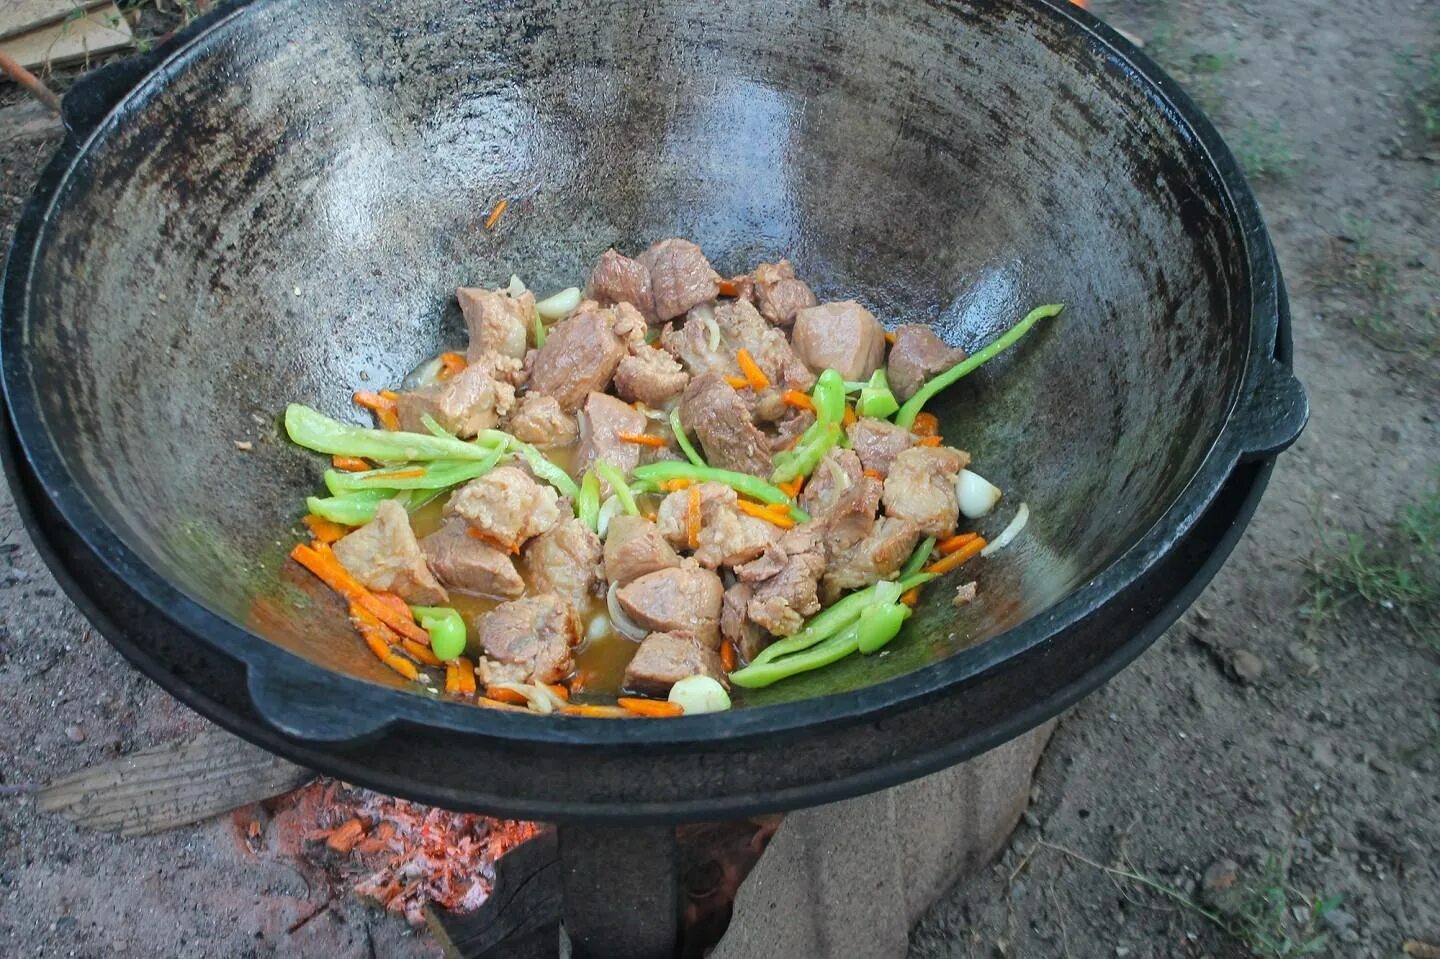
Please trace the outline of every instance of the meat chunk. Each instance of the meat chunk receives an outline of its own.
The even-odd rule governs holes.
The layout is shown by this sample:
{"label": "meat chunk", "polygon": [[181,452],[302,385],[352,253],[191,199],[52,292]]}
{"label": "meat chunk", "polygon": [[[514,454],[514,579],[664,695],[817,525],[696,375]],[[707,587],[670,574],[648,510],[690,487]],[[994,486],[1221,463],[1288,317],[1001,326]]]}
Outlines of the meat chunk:
{"label": "meat chunk", "polygon": [[696,305],[714,300],[718,294],[718,277],[699,246],[685,239],[671,238],[657,242],[639,256],[638,263],[648,271],[656,319],[663,322],[683,315]]}
{"label": "meat chunk", "polygon": [[759,556],[766,548],[781,537],[783,531],[773,524],[741,512],[731,503],[723,506],[717,505],[705,516],[694,557],[702,566],[713,569],[723,566],[734,566],[745,563]]}
{"label": "meat chunk", "polygon": [[560,515],[555,490],[538,483],[528,474],[515,467],[498,467],[480,478],[471,481],[453,494],[445,509],[445,513],[463,518],[488,542],[502,549],[516,553],[527,540],[551,530],[559,521]]}
{"label": "meat chunk", "polygon": [[531,540],[524,549],[523,560],[531,587],[534,591],[559,595],[577,608],[582,608],[588,598],[599,593],[602,548],[598,536],[581,521],[573,517],[562,521],[547,532]]}
{"label": "meat chunk", "polygon": [[767,438],[750,419],[750,411],[737,391],[719,375],[708,373],[694,379],[684,392],[680,406],[680,420],[686,430],[695,434],[704,449],[707,461],[722,468],[768,477],[773,467]]}
{"label": "meat chunk", "polygon": [[859,458],[854,451],[836,448],[828,452],[812,475],[801,495],[801,505],[819,525],[829,556],[836,556],[849,549],[869,532],[874,523],[883,492],[883,483],[863,474]]}
{"label": "meat chunk", "polygon": [[823,597],[827,603],[846,590],[867,586],[882,579],[892,578],[913,552],[922,535],[918,527],[907,520],[883,516],[870,530],[864,538],[849,549],[833,558],[824,575],[822,582]]}
{"label": "meat chunk", "polygon": [[618,590],[615,596],[622,609],[641,627],[660,632],[688,630],[707,646],[716,647],[719,639],[718,624],[724,590],[720,577],[713,572],[702,568],[692,560],[686,560],[681,566],[656,571],[640,577]]}
{"label": "meat chunk", "polygon": [[538,446],[567,446],[574,442],[578,435],[578,425],[575,419],[564,412],[555,398],[541,393],[527,392],[520,399],[508,422],[509,432],[520,440]]}
{"label": "meat chunk", "polygon": [[[736,357],[738,349],[745,348],[776,388],[809,391],[814,384],[815,375],[796,353],[783,332],[769,325],[750,302],[742,299],[720,303],[714,307],[704,305],[692,310],[680,327],[667,327],[661,338],[662,346],[683,363],[693,378],[708,372],[730,377],[741,374]],[[712,321],[719,334],[717,341],[707,320]]]}
{"label": "meat chunk", "polygon": [[853,300],[802,309],[797,313],[792,333],[794,349],[816,374],[829,367],[837,370],[845,380],[867,380],[884,361],[886,344],[883,328],[869,311]]}
{"label": "meat chunk", "polygon": [[[627,474],[638,465],[641,447],[637,444],[620,439],[620,434],[644,434],[647,424],[646,417],[625,402],[603,393],[591,393],[586,399],[582,416],[584,438],[577,454],[576,467],[577,474],[587,469],[597,460],[603,460]],[[602,483],[602,488],[608,489],[608,485]]]}
{"label": "meat chunk", "polygon": [[690,676],[704,675],[726,683],[723,666],[715,649],[703,642],[688,630],[651,633],[643,640],[625,671],[624,688],[640,694],[656,697],[666,696],[675,683]]}
{"label": "meat chunk", "polygon": [[[688,542],[687,529],[687,515],[691,489],[684,489],[667,495],[662,501],[657,512],[657,526],[664,539],[678,551],[693,548]],[[714,482],[704,482],[692,488],[700,498],[702,525],[713,515],[715,510],[722,507],[733,510],[737,499],[736,493],[728,486]]]}
{"label": "meat chunk", "polygon": [[496,379],[484,363],[474,363],[447,380],[417,390],[398,393],[397,406],[401,429],[412,432],[427,433],[422,417],[429,415],[444,429],[463,439],[473,438],[482,431],[496,427],[515,405],[515,389],[508,383]]}
{"label": "meat chunk", "polygon": [[723,598],[720,625],[722,638],[730,642],[743,662],[750,663],[769,643],[770,639],[763,629],[749,619],[748,607],[754,591],[749,583],[737,582],[727,590]]}
{"label": "meat chunk", "polygon": [[647,345],[622,359],[614,375],[614,388],[617,395],[630,402],[640,402],[652,407],[659,407],[684,390],[690,379],[689,375],[669,353]]}
{"label": "meat chunk", "polygon": [[799,631],[807,617],[819,612],[818,582],[826,567],[824,548],[818,536],[807,525],[790,530],[775,546],[768,548],[763,556],[736,571],[742,582],[755,582],[753,596],[747,606],[747,616],[775,636],[787,636]]}
{"label": "meat chunk", "polygon": [[551,330],[544,346],[535,354],[528,382],[532,391],[553,396],[565,412],[577,411],[591,392],[604,392],[626,352],[625,345],[613,329],[614,314],[607,309],[578,310]]}
{"label": "meat chunk", "polygon": [[469,534],[469,523],[453,517],[445,523],[440,530],[420,540],[420,545],[430,569],[441,582],[450,589],[500,598],[516,598],[524,594],[526,586],[509,555]]}
{"label": "meat chunk", "polygon": [[927,326],[916,324],[903,324],[895,330],[895,342],[890,351],[887,367],[887,377],[893,393],[902,401],[907,400],[917,392],[926,380],[966,359],[965,350],[950,347]]}
{"label": "meat chunk", "polygon": [[534,295],[528,291],[514,299],[503,291],[493,291],[476,288],[460,288],[455,292],[469,331],[469,346],[466,358],[473,364],[488,353],[519,359],[525,356],[528,336],[536,316]]}
{"label": "meat chunk", "polygon": [[637,261],[621,254],[611,248],[602,255],[592,271],[586,284],[584,294],[586,298],[594,300],[604,307],[622,302],[631,304],[651,323],[656,321],[649,270]]}
{"label": "meat chunk", "polygon": [[622,586],[644,575],[658,570],[681,566],[680,557],[660,533],[656,524],[640,516],[620,515],[611,520],[603,547],[604,573],[606,580]]}
{"label": "meat chunk", "polygon": [[524,668],[526,681],[553,683],[567,676],[574,668],[572,649],[580,640],[580,624],[576,612],[568,601],[553,594],[543,594],[500,604],[477,621],[479,639],[488,657],[500,663]]}
{"label": "meat chunk", "polygon": [[774,264],[761,264],[753,273],[755,300],[762,316],[771,323],[784,327],[791,326],[799,310],[817,305],[817,299],[807,284],[796,278],[792,265],[784,258]]}
{"label": "meat chunk", "polygon": [[775,434],[770,438],[769,447],[772,452],[776,452],[792,448],[807,429],[816,422],[816,417],[808,411],[802,410],[795,410],[775,424]]}
{"label": "meat chunk", "polygon": [[412,529],[405,509],[395,500],[381,501],[373,520],[337,541],[333,547],[334,556],[347,571],[369,589],[396,593],[407,601],[421,605],[432,605],[447,602],[447,594],[430,570]]}
{"label": "meat chunk", "polygon": [[918,443],[918,438],[907,430],[886,421],[869,417],[861,417],[846,430],[852,446],[858,455],[863,469],[873,471],[883,475],[889,472],[895,456]]}
{"label": "meat chunk", "polygon": [[947,447],[914,447],[901,453],[896,457],[885,481],[882,502],[888,515],[913,522],[924,535],[940,537],[954,530],[959,517],[959,506],[955,482],[959,471],[968,465],[970,459],[967,453]]}

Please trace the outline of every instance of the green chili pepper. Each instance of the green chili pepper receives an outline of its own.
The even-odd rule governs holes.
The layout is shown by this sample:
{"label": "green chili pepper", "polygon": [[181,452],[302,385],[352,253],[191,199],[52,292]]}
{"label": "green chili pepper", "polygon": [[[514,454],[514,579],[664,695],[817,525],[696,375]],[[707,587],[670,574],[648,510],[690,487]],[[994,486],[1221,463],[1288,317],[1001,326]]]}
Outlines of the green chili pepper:
{"label": "green chili pepper", "polygon": [[360,526],[372,521],[380,503],[395,496],[394,490],[366,490],[337,496],[323,498],[311,496],[306,501],[308,510],[315,515],[348,526]]}
{"label": "green chili pepper", "polygon": [[916,550],[900,570],[899,578],[903,580],[919,572],[927,562],[937,541],[934,537],[928,537],[919,544]]}
{"label": "green chili pepper", "polygon": [[575,505],[577,516],[585,525],[593,531],[598,531],[598,524],[600,504],[600,491],[599,480],[594,470],[586,470],[579,487],[579,493],[575,500]]}
{"label": "green chili pepper", "polygon": [[543,348],[546,342],[547,334],[546,329],[541,314],[537,311],[534,318],[533,329],[534,346],[537,349]]}
{"label": "green chili pepper", "polygon": [[412,606],[410,608],[418,623],[429,633],[431,650],[439,660],[448,661],[463,655],[466,649],[467,635],[465,623],[459,612],[449,607],[434,607]]}
{"label": "green chili pepper", "polygon": [[[338,496],[350,492],[371,489],[443,490],[482,476],[495,467],[507,451],[503,447],[492,450],[484,461],[435,461],[427,465],[415,463],[382,469],[359,472],[327,470],[324,477],[325,483],[330,492]],[[419,471],[421,475],[410,475]]]}
{"label": "green chili pepper", "polygon": [[405,432],[393,432],[371,429],[344,424],[301,404],[289,404],[285,414],[285,426],[290,439],[298,445],[321,453],[359,457],[388,462],[423,461],[448,459],[455,460],[483,460],[493,452],[489,447],[466,442],[455,438]]}
{"label": "green chili pepper", "polygon": [[621,471],[611,464],[602,460],[597,460],[593,466],[600,479],[605,481],[625,512],[631,515],[639,515],[639,509]]}
{"label": "green chili pepper", "polygon": [[876,370],[867,385],[861,390],[856,405],[856,411],[859,416],[884,419],[899,410],[900,404],[889,387],[886,371],[882,368]]}
{"label": "green chili pepper", "polygon": [[804,436],[794,449],[777,453],[773,460],[774,468],[770,479],[775,483],[787,483],[800,476],[809,476],[828,452],[839,443],[844,433],[838,422],[825,423],[818,435],[807,440]]}
{"label": "green chili pepper", "polygon": [[[712,467],[674,461],[664,461],[639,466],[632,472],[637,480],[656,487],[660,484],[674,479],[685,479],[697,482],[711,481],[724,484],[749,497],[770,504],[791,504],[791,500],[785,493],[764,480],[748,474]],[[790,516],[799,523],[810,522],[809,514],[795,506],[789,505]]]}
{"label": "green chili pepper", "polygon": [[1051,304],[1036,308],[1017,324],[994,341],[955,366],[926,382],[900,409],[895,418],[895,424],[907,429],[911,427],[927,401],[1011,346],[1027,333],[1039,320],[1059,315],[1064,308],[1064,304]]}
{"label": "green chili pepper", "polygon": [[897,635],[906,619],[910,616],[912,611],[908,606],[898,602],[882,606],[872,606],[864,611],[857,622],[858,634],[858,649],[863,654],[870,654],[879,650]]}
{"label": "green chili pepper", "polygon": [[690,442],[680,421],[678,407],[669,413],[669,423],[677,443],[689,462],[696,466],[703,467],[707,465],[704,460]]}
{"label": "green chili pepper", "polygon": [[828,665],[854,653],[858,649],[859,635],[859,623],[851,623],[833,635],[809,648],[781,660],[762,663],[757,661],[740,670],[729,674],[730,681],[736,685],[747,688],[762,688],[783,679]]}
{"label": "green chili pepper", "polygon": [[847,596],[823,610],[811,619],[802,630],[767,647],[752,660],[752,665],[763,664],[806,649],[827,638],[857,620],[866,609],[872,606],[893,604],[905,592],[935,578],[933,574],[920,573],[896,581],[881,581]]}
{"label": "green chili pepper", "polygon": [[823,422],[842,422],[844,415],[846,393],[844,381],[839,372],[833,369],[827,369],[820,374],[812,391],[811,398],[815,405],[817,418]]}

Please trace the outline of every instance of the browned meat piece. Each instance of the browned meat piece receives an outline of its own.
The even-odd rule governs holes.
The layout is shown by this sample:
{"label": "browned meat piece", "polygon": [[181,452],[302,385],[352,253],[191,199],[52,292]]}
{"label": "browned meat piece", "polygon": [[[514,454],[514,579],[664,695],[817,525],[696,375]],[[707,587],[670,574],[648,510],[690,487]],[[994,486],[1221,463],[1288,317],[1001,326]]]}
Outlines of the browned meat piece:
{"label": "browned meat piece", "polygon": [[[782,331],[769,325],[750,302],[743,300],[725,301],[714,307],[701,306],[692,311],[683,324],[666,328],[661,337],[663,347],[682,362],[694,378],[707,372],[726,376],[738,376],[740,371],[735,354],[744,347],[777,389],[811,390],[816,377],[796,353]],[[708,323],[706,317],[713,320],[719,334],[717,343]]]}
{"label": "browned meat piece", "polygon": [[635,353],[647,346],[646,339],[650,331],[642,314],[629,303],[618,303],[612,309],[613,316],[612,329],[620,339],[630,353]]}
{"label": "browned meat piece", "polygon": [[686,389],[681,400],[680,417],[682,425],[699,439],[709,463],[722,468],[768,477],[773,467],[767,437],[751,422],[749,409],[737,391],[721,377],[714,374],[705,374],[694,379]]}
{"label": "browned meat piece", "polygon": [[680,557],[661,535],[656,524],[640,516],[620,515],[610,521],[603,549],[605,580],[624,586],[639,577],[658,570],[681,566]]}
{"label": "browned meat piece", "polygon": [[347,571],[369,589],[396,593],[409,602],[421,605],[434,605],[448,601],[447,593],[431,572],[410,525],[408,514],[395,500],[381,502],[372,521],[338,540],[333,547],[335,557]]}
{"label": "browned meat piece", "polygon": [[864,416],[848,427],[847,431],[852,447],[858,455],[863,468],[883,475],[889,472],[894,459],[901,452],[912,447],[918,442],[918,438],[907,430],[886,421]]}
{"label": "browned meat piece", "polygon": [[544,346],[536,353],[528,383],[532,391],[553,396],[565,412],[577,411],[591,392],[604,392],[626,351],[624,343],[612,328],[615,317],[610,310],[578,310],[551,330]]}
{"label": "browned meat piece", "polygon": [[718,294],[718,275],[714,272],[700,247],[687,240],[671,238],[657,242],[638,257],[638,261],[649,273],[655,315],[659,321],[667,321],[684,314],[696,305],[714,300]]}
{"label": "browned meat piece", "polygon": [[476,659],[477,678],[482,686],[503,683],[524,683],[530,681],[531,671],[527,665],[501,662],[482,655]]}
{"label": "browned meat piece", "polygon": [[625,671],[623,683],[625,688],[639,694],[655,697],[665,697],[676,682],[694,675],[707,675],[725,684],[726,679],[721,661],[715,649],[701,641],[688,630],[650,633],[640,645]]}
{"label": "browned meat piece", "polygon": [[770,637],[757,625],[748,618],[748,607],[754,591],[749,583],[737,582],[726,591],[722,603],[720,627],[722,637],[733,645],[742,662],[749,663],[770,641]]}
{"label": "browned meat piece", "polygon": [[910,521],[919,527],[923,535],[940,537],[955,529],[960,514],[955,483],[959,471],[967,466],[970,460],[968,453],[946,447],[914,447],[897,455],[885,481],[882,502],[888,515]]}
{"label": "browned meat piece", "polygon": [[655,322],[654,301],[652,295],[650,273],[645,266],[611,248],[602,255],[590,275],[584,291],[585,298],[597,301],[602,307],[619,303],[629,303],[639,310],[648,322]]}
{"label": "browned meat piece", "polygon": [[515,394],[512,386],[493,377],[489,369],[483,363],[474,363],[447,380],[417,390],[398,393],[397,406],[402,430],[420,433],[428,432],[421,419],[426,415],[433,417],[441,427],[461,438],[468,439],[498,425],[514,406]]}
{"label": "browned meat piece", "polygon": [[733,566],[748,562],[759,556],[766,547],[779,539],[783,531],[773,524],[741,512],[732,505],[715,506],[705,517],[699,536],[699,546],[693,556],[701,565],[711,569],[723,566]]}
{"label": "browned meat piece", "polygon": [[702,568],[692,560],[686,560],[678,567],[659,570],[640,577],[617,590],[616,597],[621,607],[639,626],[656,631],[690,630],[702,642],[711,647],[718,645],[718,623],[724,591],[719,575]]}
{"label": "browned meat piece", "polygon": [[829,603],[843,591],[863,587],[883,579],[891,578],[912,554],[921,537],[920,529],[909,521],[890,517],[882,517],[871,529],[865,538],[833,559],[825,572],[822,582],[822,598]]}
{"label": "browned meat piece", "polygon": [[792,266],[788,260],[782,259],[775,264],[761,264],[753,273],[755,297],[761,315],[770,322],[787,328],[794,322],[795,316],[799,310],[817,305],[817,299],[807,284],[796,278]]}
{"label": "browned meat piece", "polygon": [[690,377],[669,353],[647,345],[621,360],[614,377],[614,390],[622,399],[632,402],[640,402],[652,407],[659,407],[684,390]]}
{"label": "browned meat piece", "polygon": [[776,452],[792,448],[801,436],[815,421],[815,417],[812,413],[802,410],[796,410],[778,422],[775,427],[776,431],[774,436],[770,438],[769,446],[772,452]]}
{"label": "browned meat piece", "polygon": [[818,553],[808,552],[791,556],[780,572],[755,588],[754,596],[746,609],[749,617],[776,637],[792,635],[803,627],[805,618],[819,612],[821,605],[817,591],[818,580],[825,571],[825,558]]}
{"label": "browned meat piece", "polygon": [[567,446],[574,442],[578,434],[578,425],[575,419],[564,412],[555,398],[544,394],[530,392],[522,396],[508,423],[509,432],[522,441],[538,446]]}
{"label": "browned meat piece", "polygon": [[[644,415],[623,401],[602,393],[591,393],[586,400],[582,414],[582,442],[577,455],[575,468],[577,475],[588,469],[598,458],[612,465],[628,475],[638,464],[641,446],[618,438],[621,433],[644,434],[648,421]],[[602,484],[602,488],[608,490],[608,484]]]}
{"label": "browned meat piece", "polygon": [[907,400],[916,393],[926,380],[966,359],[965,350],[950,347],[927,326],[915,324],[903,324],[895,330],[896,338],[887,362],[887,377],[891,389],[900,400]]}
{"label": "browned meat piece", "polygon": [[[476,363],[489,370],[492,376],[499,381],[506,383],[517,389],[525,385],[529,375],[529,371],[523,359],[491,352],[482,355]],[[524,354],[528,358],[536,352],[532,349]]]}
{"label": "browned meat piece", "polygon": [[774,544],[766,548],[762,555],[735,568],[736,577],[741,581],[752,584],[758,584],[779,574],[792,557],[808,553],[824,559],[823,524],[812,522],[795,527],[787,532]]}
{"label": "browned meat piece", "polygon": [[451,589],[500,598],[516,598],[524,594],[526,586],[509,555],[469,535],[469,523],[453,517],[438,531],[419,541],[430,569],[443,584]]}
{"label": "browned meat piece", "polygon": [[837,370],[845,380],[867,380],[878,367],[884,363],[886,342],[883,328],[869,311],[853,300],[802,309],[797,313],[792,333],[794,349],[810,368],[818,373],[829,367]]}
{"label": "browned meat piece", "polygon": [[530,541],[525,547],[523,557],[531,589],[537,592],[554,593],[571,602],[577,609],[582,608],[587,599],[599,592],[602,547],[599,538],[580,520],[573,517],[562,521],[547,532]]}
{"label": "browned meat piece", "polygon": [[853,450],[832,449],[818,465],[801,494],[801,505],[821,527],[827,551],[832,556],[839,555],[861,540],[872,529],[884,489],[881,482],[863,474],[859,458]]}
{"label": "browned meat piece", "polygon": [[[664,539],[677,550],[691,549],[687,541],[687,528],[686,524],[690,490],[686,489],[669,494],[662,500],[657,513],[657,526]],[[701,502],[702,528],[718,508],[733,510],[738,497],[732,488],[723,484],[712,482],[704,482],[695,487]]]}
{"label": "browned meat piece", "polygon": [[456,293],[470,336],[467,358],[472,364],[491,353],[519,359],[525,355],[528,336],[535,318],[535,298],[528,290],[516,299],[501,291],[492,291],[476,288],[459,288]]}
{"label": "browned meat piece", "polygon": [[500,604],[482,616],[476,624],[480,641],[488,657],[501,663],[525,668],[527,681],[553,683],[567,676],[574,668],[572,649],[580,640],[580,624],[576,612],[568,601],[553,594],[543,594]]}
{"label": "browned meat piece", "polygon": [[445,508],[445,514],[463,517],[486,541],[502,549],[517,552],[526,541],[553,528],[561,520],[556,493],[550,487],[539,484],[528,474],[515,467],[498,467],[481,478],[471,481],[454,493]]}

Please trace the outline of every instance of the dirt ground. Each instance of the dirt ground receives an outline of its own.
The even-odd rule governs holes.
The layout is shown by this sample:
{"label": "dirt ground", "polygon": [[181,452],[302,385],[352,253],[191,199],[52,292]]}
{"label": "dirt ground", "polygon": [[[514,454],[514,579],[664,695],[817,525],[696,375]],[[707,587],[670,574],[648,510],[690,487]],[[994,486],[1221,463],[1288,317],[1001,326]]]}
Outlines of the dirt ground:
{"label": "dirt ground", "polygon": [[[1309,388],[1314,416],[1300,445],[1281,458],[1267,497],[1237,552],[1195,608],[1130,669],[1067,715],[1044,758],[1027,818],[996,866],[942,900],[912,935],[912,957],[1422,956],[1407,940],[1440,944],[1440,648],[1434,645],[1435,592],[1413,592],[1408,625],[1378,580],[1365,580],[1375,601],[1337,605],[1360,574],[1387,575],[1337,558],[1336,536],[1352,533],[1369,545],[1396,543],[1395,518],[1432,488],[1440,463],[1440,10],[1434,0],[1267,0],[1094,0],[1095,12],[1134,34],[1204,102],[1252,175],[1291,288],[1298,371]],[[6,493],[0,494],[0,726],[9,732],[0,751],[0,954],[22,956],[433,956],[435,946],[397,921],[345,900],[291,934],[287,929],[325,899],[278,856],[242,853],[226,819],[145,839],[118,841],[37,813],[23,786],[197,728],[200,721],[131,670],[64,598],[39,561]],[[8,142],[0,135],[0,242],[5,240],[54,139]],[[1315,563],[1342,570],[1316,585]],[[0,85],[0,107],[17,102],[13,88]]]}

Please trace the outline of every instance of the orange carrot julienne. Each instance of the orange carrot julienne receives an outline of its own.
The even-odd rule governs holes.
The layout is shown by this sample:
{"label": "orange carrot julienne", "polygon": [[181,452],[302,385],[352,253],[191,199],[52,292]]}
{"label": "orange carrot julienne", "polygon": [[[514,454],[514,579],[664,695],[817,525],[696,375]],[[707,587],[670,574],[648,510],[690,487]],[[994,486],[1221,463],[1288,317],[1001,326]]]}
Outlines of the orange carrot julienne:
{"label": "orange carrot julienne", "polygon": [[460,694],[460,668],[457,661],[446,664],[445,678],[444,683],[444,692],[449,695],[456,695]]}
{"label": "orange carrot julienne", "polygon": [[386,591],[373,591],[375,598],[386,605],[398,615],[402,617],[412,617],[409,607],[401,597],[394,593]]}
{"label": "orange carrot julienne", "polygon": [[353,604],[361,607],[401,635],[423,644],[429,645],[429,634],[417,625],[409,615],[402,616],[395,610],[379,599],[344,568],[326,545],[311,547],[300,543],[291,552],[291,558],[308,570],[333,590]]}
{"label": "orange carrot julienne", "polygon": [[456,352],[445,352],[440,355],[440,370],[439,374],[442,379],[447,379],[465,370],[468,364],[464,355]]}
{"label": "orange carrot julienne", "polygon": [[768,388],[770,384],[770,380],[761,369],[747,349],[742,348],[737,351],[737,362],[749,386],[758,392]]}
{"label": "orange carrot julienne", "polygon": [[302,520],[317,541],[323,544],[333,543],[349,533],[349,528],[333,521],[308,513]]}
{"label": "orange carrot julienne", "polygon": [[392,651],[390,646],[378,635],[374,633],[361,633],[366,644],[376,656],[382,662],[390,656]]}
{"label": "orange carrot julienne", "polygon": [[984,537],[978,536],[948,555],[925,568],[925,572],[939,575],[958,568],[979,554],[987,543]]}
{"label": "orange carrot julienne", "polygon": [[[778,485],[779,489],[792,499],[796,498],[803,487],[805,476],[797,476],[792,481]],[[778,504],[784,506],[787,504]]]}
{"label": "orange carrot julienne", "polygon": [[383,659],[383,662],[393,670],[412,682],[418,678],[419,672],[415,664],[396,653],[392,653]]}
{"label": "orange carrot julienne", "polygon": [[942,555],[948,555],[963,547],[976,538],[978,534],[971,532],[955,534],[940,541],[936,544],[936,550]]}
{"label": "orange carrot julienne", "polygon": [[919,436],[934,436],[939,434],[939,424],[938,419],[933,413],[921,411],[916,417],[911,427],[911,432]]}
{"label": "orange carrot julienne", "polygon": [[885,478],[884,475],[873,469],[868,468],[863,470],[863,475],[879,481],[883,482]]}
{"label": "orange carrot julienne", "polygon": [[458,672],[458,683],[460,695],[474,695],[477,690],[475,669],[473,664],[468,658],[461,656],[447,664],[447,671],[452,668]]}
{"label": "orange carrot julienne", "polygon": [[857,423],[857,417],[853,409],[846,405],[844,412],[843,421],[843,425],[847,427]]}
{"label": "orange carrot julienne", "polygon": [[395,391],[388,389],[383,389],[379,391],[379,396],[383,399],[393,402],[398,401],[398,395]]}
{"label": "orange carrot julienne", "polygon": [[641,716],[652,717],[671,717],[683,715],[684,711],[680,705],[666,700],[655,700],[632,697],[621,697],[617,699],[617,704],[623,709]]}
{"label": "orange carrot julienne", "polygon": [[555,684],[547,684],[547,688],[559,698],[567,702],[570,700],[570,690],[563,685],[557,683]]}
{"label": "orange carrot julienne", "polygon": [[917,586],[908,591],[901,596],[900,601],[905,605],[913,607],[918,602],[919,596],[919,590]]}
{"label": "orange carrot julienne", "polygon": [[423,665],[438,667],[443,665],[441,660],[427,647],[412,640],[401,638],[401,646],[404,651]]}
{"label": "orange carrot julienne", "polygon": [[702,498],[698,487],[692,486],[688,490],[686,517],[687,542],[691,550],[699,548],[699,539],[702,523]]}
{"label": "orange carrot julienne", "polygon": [[893,346],[895,343],[897,338],[895,332],[886,330],[884,334],[885,339],[887,344]]}
{"label": "orange carrot julienne", "polygon": [[508,206],[508,198],[502,198],[496,203],[487,216],[484,222],[484,230],[489,231],[494,229]]}
{"label": "orange carrot julienne", "polygon": [[788,529],[794,526],[793,520],[787,515],[783,515],[774,511],[769,507],[743,500],[738,500],[736,505],[740,510],[748,515],[765,521],[784,529]]}
{"label": "orange carrot julienne", "polygon": [[722,666],[727,673],[732,672],[736,669],[737,661],[737,654],[733,643],[728,638],[722,642],[720,649],[720,657]]}
{"label": "orange carrot julienne", "polygon": [[487,708],[516,712],[529,712],[528,707],[522,707],[481,696],[476,699],[477,705]]}
{"label": "orange carrot julienne", "polygon": [[661,490],[667,492],[677,492],[688,488],[694,484],[694,481],[686,478],[677,478],[660,482],[658,485]]}
{"label": "orange carrot julienne", "polygon": [[928,447],[932,448],[941,446],[942,438],[937,435],[924,436],[918,441],[917,445],[921,447]]}
{"label": "orange carrot julienne", "polygon": [[562,715],[591,717],[596,718],[630,718],[637,715],[620,707],[601,705],[580,704],[562,707],[559,711]]}
{"label": "orange carrot julienne", "polygon": [[357,457],[336,455],[332,457],[332,466],[339,470],[350,472],[358,472],[367,471],[373,468],[367,460]]}
{"label": "orange carrot julienne", "polygon": [[809,396],[804,393],[797,390],[787,389],[782,394],[781,398],[783,403],[792,407],[813,412],[815,408],[813,401]]}
{"label": "orange carrot julienne", "polygon": [[615,435],[617,439],[623,442],[655,448],[664,448],[668,443],[661,437],[648,434],[640,434],[624,432],[617,432]]}
{"label": "orange carrot julienne", "polygon": [[494,685],[486,685],[484,692],[484,696],[489,699],[512,705],[528,706],[528,700],[523,694],[511,689],[498,687]]}
{"label": "orange carrot julienne", "polygon": [[751,384],[744,376],[735,376],[727,375],[723,377],[730,386],[738,391],[750,388]]}
{"label": "orange carrot julienne", "polygon": [[723,279],[717,282],[717,289],[718,295],[728,297],[737,297],[739,294],[739,287],[732,281],[727,279]]}
{"label": "orange carrot julienne", "polygon": [[353,394],[352,400],[358,405],[372,411],[383,428],[389,431],[399,431],[400,425],[395,398],[395,394],[385,395],[388,391],[383,391],[379,394],[367,391],[360,391]]}

